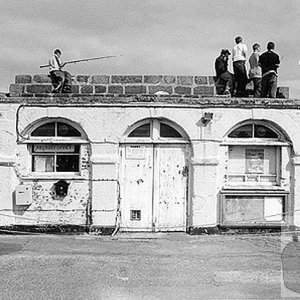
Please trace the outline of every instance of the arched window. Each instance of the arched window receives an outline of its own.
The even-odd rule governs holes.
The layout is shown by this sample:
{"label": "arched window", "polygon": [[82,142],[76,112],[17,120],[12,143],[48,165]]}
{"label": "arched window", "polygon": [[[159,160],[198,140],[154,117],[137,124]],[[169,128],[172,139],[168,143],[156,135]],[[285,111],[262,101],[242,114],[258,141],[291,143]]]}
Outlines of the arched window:
{"label": "arched window", "polygon": [[273,123],[261,120],[252,120],[241,123],[228,133],[221,145],[224,157],[224,180],[221,192],[220,203],[220,223],[230,225],[259,225],[274,224],[279,225],[286,221],[286,213],[289,189],[291,144],[284,133]]}
{"label": "arched window", "polygon": [[42,124],[30,132],[29,136],[32,142],[29,146],[32,159],[32,166],[31,171],[40,173],[49,172],[58,173],[65,172],[80,173],[80,143],[82,136],[81,132],[73,126],[63,121],[53,121]]}
{"label": "arched window", "polygon": [[169,125],[162,123],[160,123],[160,137],[167,138],[182,138],[181,134],[175,129]]}
{"label": "arched window", "polygon": [[130,137],[140,137],[145,138],[149,137],[150,139],[150,123],[148,123],[143,125],[142,125],[137,128],[130,133],[129,136]]}
{"label": "arched window", "polygon": [[263,125],[259,124],[248,124],[238,128],[231,132],[228,136],[231,138],[263,138],[278,139],[278,134],[271,129]]}
{"label": "arched window", "polygon": [[61,122],[49,122],[36,128],[31,134],[31,136],[48,137],[50,136],[55,137],[80,137],[81,133],[71,125]]}
{"label": "arched window", "polygon": [[153,140],[159,140],[161,141],[166,139],[179,140],[183,140],[184,138],[182,134],[176,129],[165,121],[156,119],[148,121],[147,121],[141,125],[140,125],[134,129],[128,134],[128,138],[133,138]]}
{"label": "arched window", "polygon": [[255,185],[276,186],[280,185],[281,161],[281,148],[284,144],[288,144],[284,140],[283,136],[279,131],[265,123],[257,121],[255,122],[247,123],[236,128],[228,134],[226,141],[228,146],[227,185]]}

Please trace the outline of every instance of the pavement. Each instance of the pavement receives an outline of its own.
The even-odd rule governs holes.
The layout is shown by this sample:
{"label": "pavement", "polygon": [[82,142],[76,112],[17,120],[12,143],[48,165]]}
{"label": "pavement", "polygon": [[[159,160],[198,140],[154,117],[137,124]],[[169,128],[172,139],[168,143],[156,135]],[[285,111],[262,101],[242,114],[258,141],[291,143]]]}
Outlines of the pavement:
{"label": "pavement", "polygon": [[[114,236],[80,235],[49,235],[43,234],[21,235],[0,235],[0,299],[115,299],[285,299],[300,299],[299,281],[300,246],[298,255],[298,243],[291,243],[291,236],[278,234],[254,235],[190,235],[183,233],[119,233]],[[287,252],[285,256],[285,270],[282,266],[283,250]],[[285,279],[289,281],[285,286],[283,270],[286,274]]]}

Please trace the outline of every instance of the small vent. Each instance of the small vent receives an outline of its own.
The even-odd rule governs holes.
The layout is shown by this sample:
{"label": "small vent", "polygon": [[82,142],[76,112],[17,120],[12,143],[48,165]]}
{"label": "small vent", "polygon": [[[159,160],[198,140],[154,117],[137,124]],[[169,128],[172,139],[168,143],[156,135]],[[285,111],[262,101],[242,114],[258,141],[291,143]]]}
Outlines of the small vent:
{"label": "small vent", "polygon": [[130,215],[131,220],[140,221],[141,219],[141,210],[131,210],[131,217]]}

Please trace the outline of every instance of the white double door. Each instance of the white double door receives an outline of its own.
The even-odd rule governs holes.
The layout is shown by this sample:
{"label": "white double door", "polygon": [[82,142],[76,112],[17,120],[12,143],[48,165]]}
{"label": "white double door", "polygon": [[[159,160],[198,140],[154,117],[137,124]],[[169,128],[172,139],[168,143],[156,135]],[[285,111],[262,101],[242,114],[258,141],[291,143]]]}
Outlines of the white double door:
{"label": "white double door", "polygon": [[144,231],[184,231],[186,227],[187,197],[187,180],[188,176],[187,157],[188,145],[184,144],[128,144],[121,147],[122,164],[121,169],[122,183],[121,206],[121,228],[129,230]]}

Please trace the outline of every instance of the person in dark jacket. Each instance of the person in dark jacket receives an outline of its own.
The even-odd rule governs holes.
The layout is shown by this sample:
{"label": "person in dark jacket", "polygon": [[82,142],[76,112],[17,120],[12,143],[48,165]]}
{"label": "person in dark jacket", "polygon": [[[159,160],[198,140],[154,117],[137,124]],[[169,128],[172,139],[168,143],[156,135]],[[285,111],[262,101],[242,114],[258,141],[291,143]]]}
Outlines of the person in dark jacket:
{"label": "person in dark jacket", "polygon": [[262,71],[262,88],[261,93],[264,98],[268,97],[272,98],[276,98],[277,86],[277,76],[278,78],[277,70],[279,66],[280,62],[280,58],[278,54],[274,52],[275,46],[274,42],[269,42],[267,45],[267,51],[260,55],[259,60],[259,66],[261,67]]}
{"label": "person in dark jacket", "polygon": [[217,80],[216,85],[224,85],[223,92],[223,94],[229,94],[232,96],[234,92],[235,83],[234,78],[234,74],[230,73],[228,70],[228,63],[229,55],[231,54],[229,50],[227,49],[222,49],[219,57],[216,58],[215,63],[215,68]]}

